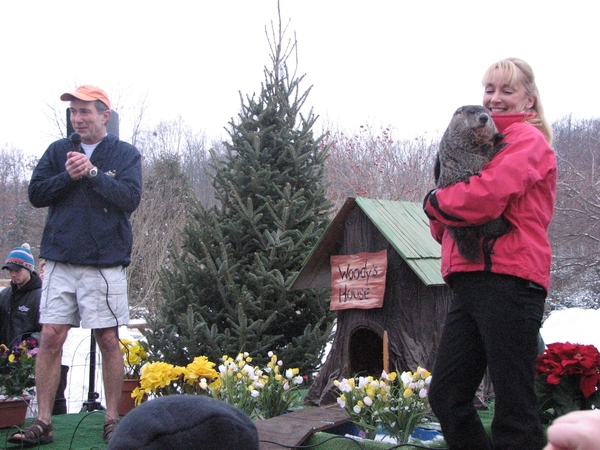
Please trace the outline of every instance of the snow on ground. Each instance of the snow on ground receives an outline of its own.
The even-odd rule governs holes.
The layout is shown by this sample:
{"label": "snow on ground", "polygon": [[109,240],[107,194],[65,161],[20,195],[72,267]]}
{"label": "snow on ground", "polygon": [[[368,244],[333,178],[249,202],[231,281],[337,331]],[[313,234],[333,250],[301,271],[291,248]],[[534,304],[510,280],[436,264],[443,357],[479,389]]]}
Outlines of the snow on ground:
{"label": "snow on ground", "polygon": [[567,309],[553,311],[543,324],[540,331],[545,343],[566,342],[593,345],[600,350],[600,310],[576,308],[571,308]]}

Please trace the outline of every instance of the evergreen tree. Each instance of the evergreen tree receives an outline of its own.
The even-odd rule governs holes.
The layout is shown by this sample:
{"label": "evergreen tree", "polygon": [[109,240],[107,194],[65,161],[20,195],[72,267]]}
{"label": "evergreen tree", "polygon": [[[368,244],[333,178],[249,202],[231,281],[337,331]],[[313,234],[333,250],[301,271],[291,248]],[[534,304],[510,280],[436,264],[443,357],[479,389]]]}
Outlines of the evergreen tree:
{"label": "evergreen tree", "polygon": [[150,319],[149,343],[154,350],[170,363],[187,364],[194,356],[205,355],[217,363],[224,354],[233,356],[242,351],[249,352],[257,363],[267,363],[269,351],[274,351],[288,367],[299,367],[302,374],[316,370],[331,332],[333,316],[329,310],[327,291],[321,290],[288,291],[291,283],[327,225],[332,203],[325,197],[324,170],[327,148],[321,137],[315,138],[312,129],[316,119],[311,109],[306,117],[300,112],[310,90],[300,93],[299,86],[302,79],[289,71],[287,61],[296,48],[295,40],[282,49],[283,34],[280,19],[278,32],[272,26],[271,53],[272,68],[264,70],[265,79],[259,95],[241,97],[241,111],[236,122],[233,118],[228,131],[231,141],[226,144],[226,154],[218,158],[213,154],[214,177],[213,184],[219,205],[208,210],[198,203],[185,230],[182,253],[171,269],[164,272],[162,278],[164,302]]}

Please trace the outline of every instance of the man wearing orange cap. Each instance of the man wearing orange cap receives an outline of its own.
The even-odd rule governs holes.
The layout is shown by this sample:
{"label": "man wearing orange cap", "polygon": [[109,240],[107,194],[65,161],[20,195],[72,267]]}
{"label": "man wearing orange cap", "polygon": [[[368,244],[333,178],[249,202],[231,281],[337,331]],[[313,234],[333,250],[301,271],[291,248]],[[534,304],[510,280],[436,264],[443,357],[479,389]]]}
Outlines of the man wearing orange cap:
{"label": "man wearing orange cap", "polygon": [[40,310],[42,337],[36,364],[36,381],[38,404],[38,419],[28,427],[8,438],[8,442],[26,445],[37,445],[53,442],[51,416],[54,397],[59,382],[61,350],[71,326],[91,327],[102,354],[102,369],[107,413],[103,436],[107,443],[118,422],[118,411],[124,368],[119,346],[118,327],[129,323],[125,267],[129,266],[132,247],[132,233],[129,218],[140,202],[142,190],[141,157],[136,148],[107,132],[106,125],[111,115],[109,98],[105,91],[95,86],[83,85],[73,92],[62,94],[61,100],[70,102],[70,121],[76,133],[69,139],[61,139],[50,145],[34,170],[29,187],[29,199],[34,207],[49,207],[41,244],[40,257],[47,260]]}
{"label": "man wearing orange cap", "polygon": [[[86,144],[94,144],[100,142],[106,134],[106,123],[109,121],[111,104],[105,91],[97,87],[89,85],[82,85],[75,92],[63,94],[60,98],[63,101],[71,101],[70,118],[74,130],[81,135],[82,142]],[[86,114],[87,110],[86,106],[91,106],[92,102],[96,107],[98,114]]]}

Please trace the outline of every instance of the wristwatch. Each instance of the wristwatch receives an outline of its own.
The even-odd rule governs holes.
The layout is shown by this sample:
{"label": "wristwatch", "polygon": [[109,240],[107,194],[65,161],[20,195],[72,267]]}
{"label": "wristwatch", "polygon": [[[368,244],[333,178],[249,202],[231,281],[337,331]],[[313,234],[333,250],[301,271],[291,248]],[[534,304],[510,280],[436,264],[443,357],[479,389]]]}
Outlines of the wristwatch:
{"label": "wristwatch", "polygon": [[98,175],[98,171],[97,167],[94,166],[93,168],[89,170],[88,175],[88,176],[92,178],[97,176]]}

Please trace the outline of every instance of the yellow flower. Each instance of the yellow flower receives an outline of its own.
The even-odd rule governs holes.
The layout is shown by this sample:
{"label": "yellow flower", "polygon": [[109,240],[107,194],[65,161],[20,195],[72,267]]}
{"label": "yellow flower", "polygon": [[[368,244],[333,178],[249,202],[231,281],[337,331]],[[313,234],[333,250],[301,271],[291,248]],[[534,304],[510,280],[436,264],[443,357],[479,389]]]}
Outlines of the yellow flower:
{"label": "yellow flower", "polygon": [[404,398],[410,398],[413,394],[413,390],[411,388],[407,388],[404,392],[403,394]]}
{"label": "yellow flower", "polygon": [[432,375],[431,374],[428,370],[420,367],[418,367],[417,372],[418,373],[420,374],[421,378],[425,379]]}
{"label": "yellow flower", "polygon": [[145,390],[141,389],[140,387],[136,387],[133,391],[131,395],[132,398],[134,398],[134,404],[137,406],[141,404],[146,394]]}
{"label": "yellow flower", "polygon": [[219,390],[221,387],[223,383],[223,381],[221,377],[217,377],[213,382],[209,384],[208,388],[209,388],[211,392],[215,392]]}
{"label": "yellow flower", "polygon": [[218,375],[214,368],[215,367],[215,363],[210,362],[206,356],[199,356],[194,359],[194,361],[186,366],[184,377],[185,381],[190,385],[194,384],[203,378],[210,379],[215,379]]}
{"label": "yellow flower", "polygon": [[166,387],[173,381],[177,380],[184,370],[184,368],[174,366],[170,364],[158,361],[160,362],[149,363],[143,366],[142,370],[142,374],[140,378],[140,384],[141,388],[147,391],[155,392],[157,389]]}
{"label": "yellow flower", "polygon": [[148,359],[148,355],[144,346],[140,341],[133,341],[126,339],[120,339],[120,348],[126,368],[126,377],[131,378],[138,378],[142,363]]}

